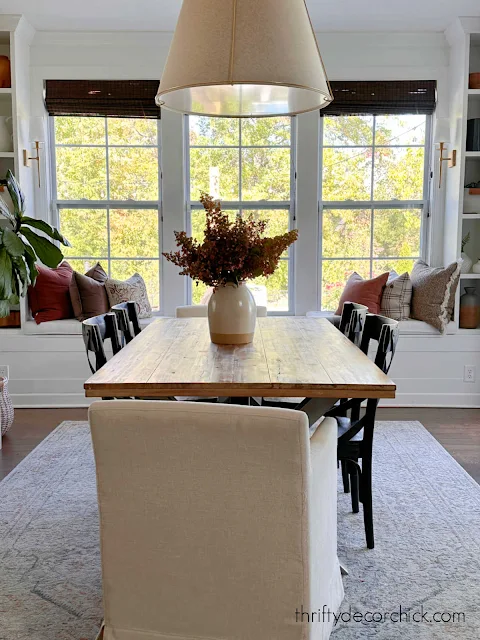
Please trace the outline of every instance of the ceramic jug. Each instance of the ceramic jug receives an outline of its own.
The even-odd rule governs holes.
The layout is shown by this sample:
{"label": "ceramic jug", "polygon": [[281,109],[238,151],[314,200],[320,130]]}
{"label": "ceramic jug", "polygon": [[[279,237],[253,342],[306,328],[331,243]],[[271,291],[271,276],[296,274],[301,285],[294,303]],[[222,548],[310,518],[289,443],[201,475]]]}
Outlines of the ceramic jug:
{"label": "ceramic jug", "polygon": [[11,123],[12,117],[0,116],[0,152],[9,152],[13,151],[13,143]]}

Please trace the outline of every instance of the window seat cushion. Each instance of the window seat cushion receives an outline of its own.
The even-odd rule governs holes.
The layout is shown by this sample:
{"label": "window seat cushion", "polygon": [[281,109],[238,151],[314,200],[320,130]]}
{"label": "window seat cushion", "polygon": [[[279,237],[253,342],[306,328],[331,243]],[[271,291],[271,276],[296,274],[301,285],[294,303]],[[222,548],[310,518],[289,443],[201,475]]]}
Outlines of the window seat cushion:
{"label": "window seat cushion", "polygon": [[[400,335],[424,335],[441,336],[442,334],[437,329],[425,322],[409,318],[410,319],[399,321]],[[312,311],[306,313],[307,317],[323,317],[329,319],[334,325],[339,326],[340,316],[325,312],[316,312]],[[456,333],[456,327],[455,322],[451,321],[447,326],[445,333],[448,334],[452,334]]]}
{"label": "window seat cushion", "polygon": [[[27,321],[23,323],[23,329],[25,334],[30,335],[57,335],[61,336],[70,335],[82,335],[82,323],[75,319],[64,319],[62,320],[56,320],[42,323],[38,325],[32,320]],[[153,316],[149,318],[140,319],[140,326],[143,328],[155,320],[157,316]]]}

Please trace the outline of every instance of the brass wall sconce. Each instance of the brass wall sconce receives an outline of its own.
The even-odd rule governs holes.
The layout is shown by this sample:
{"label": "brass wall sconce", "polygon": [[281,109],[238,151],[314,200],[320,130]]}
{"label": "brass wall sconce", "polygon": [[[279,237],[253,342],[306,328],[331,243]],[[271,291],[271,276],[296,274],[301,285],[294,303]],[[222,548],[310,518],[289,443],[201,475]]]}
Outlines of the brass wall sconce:
{"label": "brass wall sconce", "polygon": [[456,166],[456,158],[457,152],[453,149],[450,156],[445,156],[446,146],[449,142],[450,136],[450,126],[448,118],[441,118],[436,121],[435,136],[435,143],[439,145],[440,154],[439,159],[439,188],[441,188],[442,182],[443,166],[443,162],[448,161],[448,167],[451,168]]}
{"label": "brass wall sconce", "polygon": [[41,186],[40,161],[40,156],[39,152],[40,146],[40,142],[35,140],[35,144],[36,156],[29,156],[29,151],[26,149],[23,150],[23,159],[25,167],[30,167],[30,161],[33,161],[37,163],[38,179],[38,183],[39,189]]}
{"label": "brass wall sconce", "polygon": [[34,145],[36,154],[35,156],[31,156],[29,151],[26,149],[23,150],[23,156],[24,166],[29,167],[30,165],[30,161],[37,162],[38,180],[38,187],[41,188],[41,176],[40,153],[41,146],[45,141],[45,121],[43,117],[34,117],[30,119],[30,140],[32,140]]}

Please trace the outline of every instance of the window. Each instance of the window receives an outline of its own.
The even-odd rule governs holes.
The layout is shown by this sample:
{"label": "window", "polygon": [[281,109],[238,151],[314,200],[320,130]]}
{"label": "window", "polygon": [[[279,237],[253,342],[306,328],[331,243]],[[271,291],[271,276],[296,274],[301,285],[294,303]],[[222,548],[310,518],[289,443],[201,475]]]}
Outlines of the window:
{"label": "window", "polygon": [[99,260],[111,277],[123,280],[138,272],[145,280],[152,308],[158,309],[160,305],[160,221],[159,120],[134,118],[55,116],[53,120],[53,145],[55,152],[56,200],[60,229],[73,246],[63,251],[74,269],[83,272]]}
{"label": "window", "polygon": [[[284,233],[291,229],[294,221],[294,175],[293,158],[294,140],[293,119],[286,117],[234,119],[191,116],[187,118],[187,156],[189,160],[187,173],[188,215],[192,234],[198,239],[202,239],[205,220],[205,215],[199,199],[202,190],[222,200],[223,209],[231,211],[232,216],[253,214],[255,218],[269,221],[266,233],[272,235]],[[283,257],[276,272],[269,279],[259,278],[250,284],[257,303],[268,306],[269,311],[288,312],[293,309],[292,294],[292,247]],[[207,288],[201,284],[191,286],[191,298],[193,303],[199,303]]]}
{"label": "window", "polygon": [[321,223],[322,236],[321,257],[321,310],[335,310],[345,283],[351,273],[356,270],[363,278],[370,278],[392,269],[400,273],[411,270],[415,259],[422,255],[423,222],[427,204],[428,183],[427,176],[429,158],[427,152],[431,117],[424,115],[344,115],[323,117],[322,182]]}

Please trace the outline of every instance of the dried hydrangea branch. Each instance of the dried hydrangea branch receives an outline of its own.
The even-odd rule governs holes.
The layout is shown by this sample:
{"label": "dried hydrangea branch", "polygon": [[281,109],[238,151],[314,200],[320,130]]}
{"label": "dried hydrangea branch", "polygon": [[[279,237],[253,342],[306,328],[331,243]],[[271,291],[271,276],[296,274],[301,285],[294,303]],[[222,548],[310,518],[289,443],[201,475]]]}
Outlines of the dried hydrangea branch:
{"label": "dried hydrangea branch", "polygon": [[180,274],[190,276],[193,280],[202,282],[215,288],[230,282],[237,283],[261,276],[268,277],[275,272],[281,256],[298,237],[298,231],[294,230],[272,237],[263,237],[268,222],[254,220],[252,215],[245,218],[237,215],[234,221],[230,220],[228,214],[222,210],[220,201],[203,192],[200,199],[206,212],[206,220],[204,240],[200,242],[189,236],[183,231],[175,233],[176,244],[180,250],[163,254],[167,260],[181,268]]}

